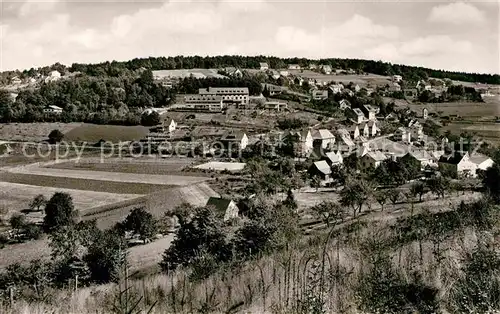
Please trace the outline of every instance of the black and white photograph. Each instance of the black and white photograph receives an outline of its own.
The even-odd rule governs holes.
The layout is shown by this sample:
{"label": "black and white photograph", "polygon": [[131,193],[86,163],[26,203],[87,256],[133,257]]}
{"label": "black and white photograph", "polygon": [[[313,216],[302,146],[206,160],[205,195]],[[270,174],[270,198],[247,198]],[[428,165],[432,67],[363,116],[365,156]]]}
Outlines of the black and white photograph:
{"label": "black and white photograph", "polygon": [[500,1],[494,0],[41,0],[0,0],[0,313],[11,314],[281,314],[407,314],[500,313]]}

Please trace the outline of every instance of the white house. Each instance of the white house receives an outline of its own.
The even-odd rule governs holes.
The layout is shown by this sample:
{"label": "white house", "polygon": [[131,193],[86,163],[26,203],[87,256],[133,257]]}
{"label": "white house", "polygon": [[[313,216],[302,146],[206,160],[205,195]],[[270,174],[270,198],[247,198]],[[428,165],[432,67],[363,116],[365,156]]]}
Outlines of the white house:
{"label": "white house", "polygon": [[361,109],[357,108],[352,108],[351,110],[350,108],[349,114],[356,124],[358,124],[362,123],[365,119],[365,117]]}
{"label": "white house", "polygon": [[239,213],[239,209],[235,202],[232,200],[223,198],[215,197],[210,197],[206,205],[207,207],[211,207],[222,214],[223,214],[224,219],[222,220],[227,221],[231,219],[237,218]]}
{"label": "white house", "polygon": [[401,75],[393,75],[392,77],[392,81],[395,82],[399,82],[403,80],[401,79],[403,79]]}
{"label": "white house", "polygon": [[340,151],[335,152],[330,152],[326,153],[326,158],[325,160],[331,168],[333,166],[338,166],[343,164],[343,157]]}
{"label": "white house", "polygon": [[279,72],[280,76],[287,77],[289,76],[289,72],[285,70],[282,70]]}
{"label": "white house", "polygon": [[263,62],[259,64],[260,66],[260,70],[263,71],[267,71],[269,68],[268,64],[264,62]]}
{"label": "white house", "polygon": [[456,152],[453,154],[445,155],[441,156],[438,163],[440,171],[444,172],[444,171],[456,177],[475,177],[476,175],[477,166],[470,158],[469,153],[464,153]]}
{"label": "white house", "polygon": [[474,163],[476,166],[478,170],[485,170],[492,166],[493,166],[494,162],[490,157],[477,153],[474,153],[470,155],[470,161]]}
{"label": "white house", "polygon": [[330,65],[320,65],[321,72],[327,75],[330,75],[332,73],[332,69]]}
{"label": "white house", "polygon": [[309,69],[312,70],[314,70],[318,68],[317,64],[311,63],[309,65]]}
{"label": "white house", "polygon": [[324,185],[332,181],[331,175],[332,173],[331,168],[326,161],[322,160],[321,161],[317,161],[313,163],[313,167],[312,170],[313,174],[318,175],[319,175],[322,181],[321,184]]}
{"label": "white house", "polygon": [[44,113],[47,114],[53,114],[57,115],[62,113],[63,111],[63,109],[57,106],[53,105],[47,105],[43,110]]}
{"label": "white house", "polygon": [[323,100],[328,98],[328,91],[326,90],[318,90],[316,89],[312,91],[312,98],[315,100]]}
{"label": "white house", "polygon": [[176,130],[177,124],[173,119],[170,118],[163,121],[163,127],[171,133]]}
{"label": "white house", "polygon": [[330,86],[329,87],[329,88],[333,94],[336,94],[341,93],[344,88],[344,86],[343,85],[339,83],[340,84],[334,84]]}
{"label": "white house", "polygon": [[311,133],[314,142],[318,143],[321,148],[324,149],[328,148],[332,148],[335,143],[335,137],[329,130],[325,129],[321,129],[319,130],[313,130]]}
{"label": "white house", "polygon": [[350,134],[352,138],[352,139],[356,139],[361,135],[359,127],[360,126],[356,124],[351,127],[350,128]]}
{"label": "white house", "polygon": [[300,65],[296,64],[289,64],[288,67],[289,70],[299,70],[301,69]]}

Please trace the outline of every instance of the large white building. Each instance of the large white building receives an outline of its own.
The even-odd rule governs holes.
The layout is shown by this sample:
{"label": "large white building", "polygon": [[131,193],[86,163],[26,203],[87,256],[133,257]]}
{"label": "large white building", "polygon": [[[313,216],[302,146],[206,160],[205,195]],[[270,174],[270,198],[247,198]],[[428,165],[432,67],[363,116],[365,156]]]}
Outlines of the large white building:
{"label": "large white building", "polygon": [[221,112],[223,109],[223,100],[221,96],[211,95],[203,95],[191,94],[184,96],[184,103],[176,104],[170,108],[171,110],[184,111],[198,111]]}
{"label": "large white building", "polygon": [[249,89],[246,87],[210,87],[207,89],[199,89],[199,95],[205,95],[218,96],[222,97],[222,101],[225,103],[235,103],[245,105],[249,103]]}

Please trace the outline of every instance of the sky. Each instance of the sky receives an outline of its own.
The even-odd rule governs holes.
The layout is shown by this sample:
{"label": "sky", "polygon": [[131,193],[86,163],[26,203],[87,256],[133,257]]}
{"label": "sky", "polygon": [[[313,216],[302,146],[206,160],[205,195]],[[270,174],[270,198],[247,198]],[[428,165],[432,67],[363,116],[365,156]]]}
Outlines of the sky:
{"label": "sky", "polygon": [[500,73],[500,38],[499,0],[469,1],[460,2],[456,1],[396,0],[383,1],[349,0],[176,0],[165,1],[125,0],[86,1],[64,0],[0,0],[0,71],[44,66],[58,62],[69,65],[75,62],[91,63],[115,60],[127,60],[138,57],[188,55],[271,55],[280,57],[337,58],[360,58],[449,70],[488,73]]}

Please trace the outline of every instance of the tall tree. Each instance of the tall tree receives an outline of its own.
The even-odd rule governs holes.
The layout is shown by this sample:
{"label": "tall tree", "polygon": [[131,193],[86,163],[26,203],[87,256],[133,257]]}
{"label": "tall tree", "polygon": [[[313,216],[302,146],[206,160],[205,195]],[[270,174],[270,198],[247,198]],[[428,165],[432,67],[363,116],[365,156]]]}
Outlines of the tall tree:
{"label": "tall tree", "polygon": [[47,232],[52,232],[63,226],[74,225],[77,214],[74,208],[72,197],[68,193],[56,192],[47,203],[45,207],[44,228]]}

